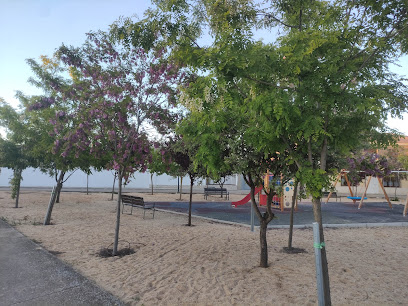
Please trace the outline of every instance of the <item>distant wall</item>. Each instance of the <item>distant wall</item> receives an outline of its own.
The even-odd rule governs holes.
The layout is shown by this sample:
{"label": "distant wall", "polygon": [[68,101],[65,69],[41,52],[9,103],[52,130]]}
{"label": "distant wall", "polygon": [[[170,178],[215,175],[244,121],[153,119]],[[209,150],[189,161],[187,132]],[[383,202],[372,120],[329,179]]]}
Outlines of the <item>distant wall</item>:
{"label": "distant wall", "polygon": [[[29,168],[23,171],[23,180],[21,184],[22,187],[50,187],[56,184],[55,178],[49,176],[36,169]],[[113,183],[114,176],[112,171],[106,171],[96,172],[89,176],[88,181],[88,186],[91,188],[111,188]],[[151,183],[150,173],[135,173],[127,187],[132,188],[148,188]],[[77,170],[64,184],[65,187],[87,187],[87,176],[84,172]],[[177,179],[167,175],[160,175],[162,176],[153,175],[153,185],[162,185],[177,186]],[[1,168],[0,179],[0,186],[8,186],[10,178],[12,177],[12,170],[5,168]],[[188,177],[184,177],[183,180],[183,185],[189,185],[190,181]]]}

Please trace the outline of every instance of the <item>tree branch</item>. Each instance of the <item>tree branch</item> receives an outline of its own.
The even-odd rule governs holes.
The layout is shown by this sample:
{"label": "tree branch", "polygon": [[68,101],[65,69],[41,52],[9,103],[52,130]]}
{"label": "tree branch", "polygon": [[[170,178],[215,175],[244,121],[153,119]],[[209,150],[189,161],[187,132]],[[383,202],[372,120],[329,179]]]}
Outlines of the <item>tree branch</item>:
{"label": "tree branch", "polygon": [[263,13],[258,15],[263,15],[267,18],[271,19],[287,27],[292,28],[299,28],[299,26],[291,25],[286,23],[269,13]]}
{"label": "tree branch", "polygon": [[[328,136],[326,135],[325,134],[321,150],[320,165],[320,169],[322,170],[326,170],[327,158],[327,152],[328,140]],[[326,116],[324,129],[325,133],[327,133],[328,119]]]}
{"label": "tree branch", "polygon": [[299,28],[298,26],[300,32],[301,30],[302,32],[302,10],[301,8],[299,15]]}
{"label": "tree branch", "polygon": [[[374,57],[383,47],[377,47],[371,54],[367,56],[367,57],[357,70],[353,73],[353,77],[349,79],[342,90],[342,94],[346,90],[349,85],[358,73],[366,66],[370,59]],[[394,32],[396,29],[400,24],[402,20],[402,16],[400,19],[387,34],[383,39],[387,42],[389,40],[394,37],[399,33],[404,30],[407,26],[408,25],[405,25],[401,28],[398,30]],[[357,56],[363,52],[365,50],[361,50],[356,56]]]}
{"label": "tree branch", "polygon": [[275,88],[282,89],[294,89],[290,87],[285,87],[279,86],[273,83],[268,82],[256,79],[248,76],[244,76],[244,78],[254,81],[258,83],[271,86]]}
{"label": "tree branch", "polygon": [[234,86],[238,91],[245,100],[247,97],[247,96],[240,88],[235,82],[233,82]]}
{"label": "tree branch", "polygon": [[272,192],[272,190],[270,187],[269,192],[268,194],[267,192],[267,205],[266,205],[268,217],[265,221],[268,223],[273,219],[274,215],[274,213],[272,211],[271,205],[273,197],[276,193],[277,192]]}
{"label": "tree branch", "polygon": [[308,159],[313,169],[313,158],[312,151],[311,140],[309,136],[308,143]]}
{"label": "tree branch", "polygon": [[189,35],[184,33],[185,36],[190,39],[190,40],[197,48],[202,49],[195,40],[192,39],[190,35],[189,37]]}
{"label": "tree branch", "polygon": [[77,169],[75,169],[64,181],[63,179],[63,183],[64,183],[75,173]]}
{"label": "tree branch", "polygon": [[295,157],[295,153],[287,140],[287,139],[282,136],[281,137],[281,138],[285,143],[292,156],[294,161],[296,164],[299,170],[300,168],[301,170],[301,165],[297,159]]}
{"label": "tree branch", "polygon": [[262,219],[262,215],[256,203],[254,191],[255,191],[255,185],[252,179],[252,177],[250,173],[246,174],[244,172],[242,173],[244,180],[249,187],[250,185],[251,190],[251,194],[250,192],[251,198],[251,204],[254,208],[254,210],[260,220]]}

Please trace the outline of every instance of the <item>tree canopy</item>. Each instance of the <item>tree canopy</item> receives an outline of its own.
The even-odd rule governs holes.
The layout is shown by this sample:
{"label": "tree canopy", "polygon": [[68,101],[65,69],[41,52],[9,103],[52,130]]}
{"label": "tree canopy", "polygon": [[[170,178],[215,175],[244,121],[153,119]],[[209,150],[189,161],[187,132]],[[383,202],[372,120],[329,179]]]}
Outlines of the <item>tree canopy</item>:
{"label": "tree canopy", "polygon": [[[173,58],[183,63],[195,72],[199,72],[202,77],[191,81],[183,90],[193,108],[199,110],[206,107],[204,95],[196,96],[190,89],[202,86],[212,93],[212,82],[216,83],[218,100],[227,97],[224,104],[244,106],[247,132],[252,131],[251,146],[258,152],[288,152],[288,159],[297,164],[298,171],[297,176],[304,182],[312,196],[316,221],[320,226],[320,237],[324,241],[320,203],[322,188],[330,186],[329,157],[348,153],[364,139],[377,146],[386,146],[396,140],[392,132],[384,123],[388,114],[398,116],[407,109],[407,88],[402,79],[390,71],[389,66],[404,52],[408,51],[408,15],[405,4],[398,0],[382,1],[365,0],[359,1],[282,1],[266,2],[261,4],[248,1],[181,0],[177,1],[156,0],[156,8],[147,13],[146,19],[133,23],[128,20],[111,28],[113,36],[130,44],[143,44],[147,48],[156,45],[166,45],[171,49]],[[330,305],[329,283],[325,248],[322,249],[325,292]],[[276,36],[269,43],[256,40],[256,30],[271,30],[270,35]],[[223,111],[220,103],[209,105],[215,107],[220,117]],[[220,125],[213,121],[208,125]],[[160,35],[159,41],[153,38]],[[205,38],[206,44],[200,43]]]}

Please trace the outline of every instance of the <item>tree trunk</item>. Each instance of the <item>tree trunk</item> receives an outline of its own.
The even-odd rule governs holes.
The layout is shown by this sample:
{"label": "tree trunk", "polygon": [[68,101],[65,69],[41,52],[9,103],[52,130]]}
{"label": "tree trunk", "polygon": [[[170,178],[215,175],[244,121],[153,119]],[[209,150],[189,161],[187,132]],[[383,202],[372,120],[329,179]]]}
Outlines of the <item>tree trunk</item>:
{"label": "tree trunk", "polygon": [[150,177],[151,175],[151,195],[155,194],[154,193],[153,186],[153,177],[154,173],[151,173]]}
{"label": "tree trunk", "polygon": [[267,195],[267,210],[264,214],[260,214],[261,218],[259,218],[260,224],[260,244],[261,248],[260,267],[267,268],[268,266],[268,258],[267,237],[267,227],[270,221],[272,221],[274,216],[271,207],[273,197],[276,193],[269,189],[269,193]]}
{"label": "tree trunk", "polygon": [[268,266],[268,255],[267,238],[266,233],[267,235],[267,227],[268,223],[264,220],[260,220],[260,247],[261,251],[260,258],[260,267],[267,268]]}
{"label": "tree trunk", "polygon": [[[331,305],[330,283],[329,279],[328,264],[327,260],[326,247],[324,246],[321,250],[321,257],[323,281],[325,305]],[[320,243],[324,243],[324,236],[322,219],[321,208],[321,197],[315,198],[313,196],[313,208],[315,221],[319,224],[320,239]],[[321,151],[320,166],[320,170],[326,171],[327,153],[328,149],[327,142],[327,136],[325,136]],[[327,118],[325,124],[327,127]]]}
{"label": "tree trunk", "polygon": [[46,215],[44,222],[44,225],[49,225],[51,220],[52,211],[58,194],[59,194],[62,187],[62,184],[65,173],[64,171],[61,171],[60,174],[59,178],[58,178],[56,187],[53,194],[52,194]]}
{"label": "tree trunk", "polygon": [[[323,273],[323,283],[325,299],[325,304],[327,305],[331,305],[330,286],[327,257],[326,250],[326,246],[321,249],[322,275]],[[315,223],[316,221],[319,225],[320,239],[320,243],[324,243],[324,235],[322,223],[321,204],[320,198],[313,198],[313,208]]]}
{"label": "tree trunk", "polygon": [[260,251],[261,249],[260,258],[260,267],[267,268],[268,266],[268,257],[267,238],[266,233],[267,235],[267,226],[274,216],[271,209],[271,205],[273,196],[273,194],[271,190],[267,196],[267,211],[262,215],[256,203],[255,196],[255,186],[250,175],[248,178],[244,178],[246,182],[251,188],[250,194],[251,198],[251,203],[255,213],[257,216],[260,223]]}
{"label": "tree trunk", "polygon": [[121,206],[122,185],[122,173],[120,170],[118,173],[118,180],[119,184],[118,195],[117,207],[116,214],[117,212],[116,219],[115,236],[114,240],[114,244],[113,249],[112,256],[116,256],[118,249],[119,234],[120,220],[120,215],[121,209],[120,204]]}
{"label": "tree trunk", "polygon": [[191,180],[190,186],[190,190],[189,207],[188,220],[188,224],[186,225],[190,226],[192,225],[191,223],[191,219],[192,203],[192,198],[193,190],[194,178],[190,176],[190,182]]}
{"label": "tree trunk", "polygon": [[65,174],[65,171],[61,171],[61,174],[59,180],[58,178],[57,186],[57,190],[56,203],[60,203],[60,194],[63,186],[63,182]]}
{"label": "tree trunk", "polygon": [[86,186],[87,190],[86,188],[86,194],[89,195],[89,175],[87,172],[87,188]]}
{"label": "tree trunk", "polygon": [[290,223],[289,234],[288,245],[288,249],[290,250],[293,248],[292,245],[293,232],[293,228],[294,220],[293,222],[294,216],[294,209],[296,201],[297,196],[298,180],[296,180],[294,186],[294,193],[292,199],[291,211],[290,216]]}
{"label": "tree trunk", "polygon": [[60,201],[60,192],[58,191],[56,198],[56,203],[59,203]]}
{"label": "tree trunk", "polygon": [[183,177],[180,177],[180,200],[182,200],[182,189]]}
{"label": "tree trunk", "polygon": [[22,169],[18,169],[17,172],[18,178],[17,176],[18,181],[16,191],[16,197],[15,208],[18,208],[19,206],[19,202],[20,188],[22,176]]}
{"label": "tree trunk", "polygon": [[115,183],[117,174],[115,171],[114,177],[112,190],[111,195],[111,201],[113,201],[115,187]]}

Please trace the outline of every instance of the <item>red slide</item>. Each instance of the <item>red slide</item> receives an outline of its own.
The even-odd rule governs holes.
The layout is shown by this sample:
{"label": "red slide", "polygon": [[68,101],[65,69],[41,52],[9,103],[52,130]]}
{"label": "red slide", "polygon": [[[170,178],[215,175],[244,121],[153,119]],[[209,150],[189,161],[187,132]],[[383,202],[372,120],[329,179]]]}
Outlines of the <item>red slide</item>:
{"label": "red slide", "polygon": [[[230,204],[234,207],[245,204],[250,201],[250,196],[251,198],[250,192],[249,194],[245,196],[242,200],[234,202],[233,202]],[[255,190],[255,195],[262,191],[263,187],[261,186],[262,187],[257,187]]]}

